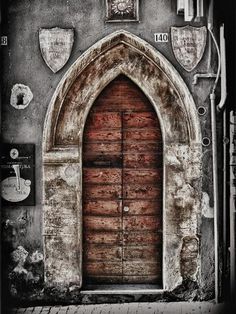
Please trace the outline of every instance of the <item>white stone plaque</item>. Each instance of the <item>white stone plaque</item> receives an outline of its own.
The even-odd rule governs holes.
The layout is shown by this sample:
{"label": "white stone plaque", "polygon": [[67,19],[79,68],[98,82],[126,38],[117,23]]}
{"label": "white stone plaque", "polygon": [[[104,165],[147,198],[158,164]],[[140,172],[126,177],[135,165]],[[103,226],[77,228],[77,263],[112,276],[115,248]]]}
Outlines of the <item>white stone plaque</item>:
{"label": "white stone plaque", "polygon": [[45,62],[50,69],[55,73],[59,71],[67,62],[71,54],[72,49],[74,40],[74,29],[64,29],[56,27],[51,29],[45,29],[43,28],[39,30],[39,42],[42,56]]}

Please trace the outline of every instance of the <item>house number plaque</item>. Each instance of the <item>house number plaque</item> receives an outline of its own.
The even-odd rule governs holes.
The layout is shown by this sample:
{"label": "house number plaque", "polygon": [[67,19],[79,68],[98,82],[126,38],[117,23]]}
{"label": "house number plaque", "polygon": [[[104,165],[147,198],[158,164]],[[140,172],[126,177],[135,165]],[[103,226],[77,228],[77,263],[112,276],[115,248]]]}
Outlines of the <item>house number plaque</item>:
{"label": "house number plaque", "polygon": [[35,177],[34,173],[35,163],[34,159],[35,153],[35,144],[1,144],[1,191],[2,203],[6,205],[35,205]]}

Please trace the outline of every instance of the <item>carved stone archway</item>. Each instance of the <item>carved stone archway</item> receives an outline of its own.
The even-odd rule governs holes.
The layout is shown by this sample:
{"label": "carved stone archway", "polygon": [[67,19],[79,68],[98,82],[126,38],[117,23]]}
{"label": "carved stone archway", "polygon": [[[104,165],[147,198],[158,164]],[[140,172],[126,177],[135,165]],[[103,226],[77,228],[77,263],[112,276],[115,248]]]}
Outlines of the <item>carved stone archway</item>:
{"label": "carved stone archway", "polygon": [[82,55],[69,69],[58,86],[50,103],[45,121],[43,145],[44,217],[45,280],[48,285],[61,284],[67,286],[74,284],[82,287],[82,148],[83,130],[87,116],[94,101],[107,84],[119,75],[124,74],[134,82],[145,94],[152,104],[160,120],[164,145],[164,155],[163,236],[163,290],[172,290],[186,278],[198,280],[200,261],[199,251],[198,228],[201,211],[201,134],[197,111],[192,97],[185,83],[172,65],[156,50],[140,38],[122,30],[109,35],[95,44]]}

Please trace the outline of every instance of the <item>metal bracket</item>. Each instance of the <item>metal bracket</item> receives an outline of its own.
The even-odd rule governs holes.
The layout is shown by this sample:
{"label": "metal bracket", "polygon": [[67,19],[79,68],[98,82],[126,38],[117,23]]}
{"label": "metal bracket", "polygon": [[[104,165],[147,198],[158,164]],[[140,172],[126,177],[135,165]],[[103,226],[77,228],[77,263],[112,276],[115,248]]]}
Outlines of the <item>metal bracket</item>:
{"label": "metal bracket", "polygon": [[198,79],[203,78],[216,78],[217,75],[214,73],[198,73],[194,75],[193,80],[193,85],[196,85],[198,81]]}

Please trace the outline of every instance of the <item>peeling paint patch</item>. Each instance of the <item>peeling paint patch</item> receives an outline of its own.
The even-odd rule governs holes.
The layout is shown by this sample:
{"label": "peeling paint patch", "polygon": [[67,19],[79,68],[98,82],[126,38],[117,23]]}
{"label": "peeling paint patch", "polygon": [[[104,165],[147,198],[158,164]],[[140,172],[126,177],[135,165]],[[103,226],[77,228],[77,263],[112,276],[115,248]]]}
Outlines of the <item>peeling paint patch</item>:
{"label": "peeling paint patch", "polygon": [[11,92],[10,104],[16,109],[24,109],[29,105],[33,98],[33,94],[28,86],[21,84],[15,84],[12,89]]}
{"label": "peeling paint patch", "polygon": [[34,263],[38,263],[42,261],[43,261],[43,254],[41,253],[37,250],[38,251],[33,252],[30,256],[29,258],[31,263],[36,264]]}
{"label": "peeling paint patch", "polygon": [[33,295],[36,294],[40,294],[43,286],[43,254],[37,250],[31,253],[26,250],[23,246],[19,246],[11,252],[10,257],[8,264],[8,283],[10,288],[11,296],[18,297],[20,298],[23,294],[29,292]]}
{"label": "peeling paint patch", "polygon": [[177,191],[175,198],[175,206],[180,208],[184,208],[186,209],[188,207],[192,207],[192,206],[194,202],[194,190],[189,184],[185,184],[179,189]]}
{"label": "peeling paint patch", "polygon": [[79,170],[78,165],[74,164],[70,164],[63,172],[62,170],[61,176],[67,183],[70,186],[75,186],[79,179]]}
{"label": "peeling paint patch", "polygon": [[12,259],[15,263],[20,263],[18,264],[22,265],[24,264],[29,253],[21,246],[18,246],[16,250],[13,251],[11,255]]}
{"label": "peeling paint patch", "polygon": [[213,207],[210,207],[210,200],[209,195],[205,192],[203,192],[202,195],[202,215],[206,218],[214,218],[214,211]]}
{"label": "peeling paint patch", "polygon": [[198,270],[198,261],[199,247],[199,243],[198,239],[194,236],[187,236],[183,238],[182,243],[182,247],[180,255],[180,262],[181,274],[183,278],[183,280],[190,279],[192,280],[196,280],[196,274]]}
{"label": "peeling paint patch", "polygon": [[14,220],[8,219],[2,222],[2,234],[5,242],[6,242],[10,243],[15,241],[17,237],[18,238],[23,238],[26,236],[27,226],[29,222],[26,215],[25,211],[23,210],[19,216]]}
{"label": "peeling paint patch", "polygon": [[174,291],[169,292],[165,292],[165,298],[167,302],[176,301],[195,301],[199,300],[199,287],[197,283],[197,282],[188,279],[186,280],[182,280],[184,281],[173,290]]}

